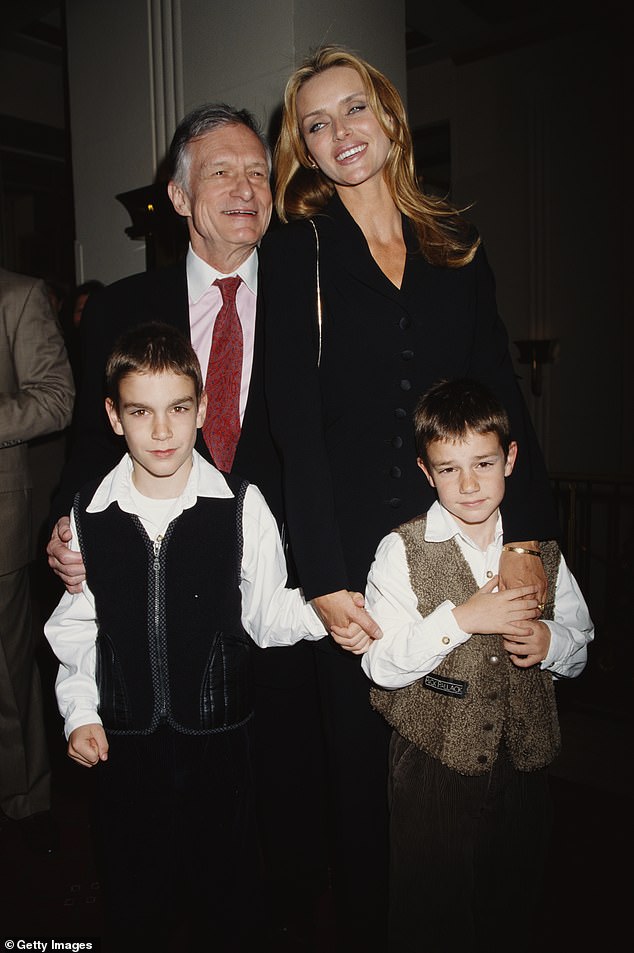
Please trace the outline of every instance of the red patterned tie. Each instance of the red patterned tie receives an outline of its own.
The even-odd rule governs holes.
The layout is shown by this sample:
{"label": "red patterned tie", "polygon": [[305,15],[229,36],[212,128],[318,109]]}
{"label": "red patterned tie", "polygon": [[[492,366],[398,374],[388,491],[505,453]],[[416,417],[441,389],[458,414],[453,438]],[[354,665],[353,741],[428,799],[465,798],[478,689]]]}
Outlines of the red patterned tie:
{"label": "red patterned tie", "polygon": [[243,334],[235,303],[237,289],[242,279],[237,276],[217,280],[213,283],[220,288],[223,302],[215,322],[205,385],[208,401],[206,417],[202,430],[205,441],[217,468],[230,473],[240,432],[240,418],[239,407],[243,352]]}

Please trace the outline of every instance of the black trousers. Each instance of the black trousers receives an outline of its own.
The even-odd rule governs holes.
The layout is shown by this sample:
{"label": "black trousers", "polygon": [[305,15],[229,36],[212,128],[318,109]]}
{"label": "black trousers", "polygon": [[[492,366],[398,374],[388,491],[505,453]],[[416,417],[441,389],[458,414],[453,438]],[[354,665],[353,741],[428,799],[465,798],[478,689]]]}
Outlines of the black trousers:
{"label": "black trousers", "polygon": [[529,950],[533,933],[532,924],[539,925],[542,882],[552,822],[552,810],[546,769],[532,772],[516,771],[503,746],[489,774],[468,777],[449,769],[395,732],[390,745],[390,881],[389,948],[392,953],[416,953],[450,948],[479,951]]}
{"label": "black trousers", "polygon": [[359,658],[336,648],[330,640],[326,644],[316,643],[316,652],[326,747],[330,818],[332,881],[337,927],[337,949],[349,953],[385,953],[387,931],[388,875],[388,814],[387,783],[390,730],[382,717],[372,709],[369,700],[370,683],[361,668]]}
{"label": "black trousers", "polygon": [[204,736],[187,736],[163,727],[150,736],[109,736],[109,759],[97,766],[98,854],[106,904],[106,950],[110,953],[145,950],[168,951],[187,949],[201,936],[208,937],[208,949],[225,952],[252,949],[251,938],[257,929],[258,913],[255,907],[258,863],[251,771],[251,739],[248,725],[237,729]]}
{"label": "black trousers", "polygon": [[290,924],[296,916],[303,917],[307,926],[321,896],[328,886],[328,861],[325,806],[324,752],[313,642],[303,641],[293,646],[263,649],[253,646],[255,692],[254,741],[255,798],[260,848],[262,852],[265,906],[271,928]]}

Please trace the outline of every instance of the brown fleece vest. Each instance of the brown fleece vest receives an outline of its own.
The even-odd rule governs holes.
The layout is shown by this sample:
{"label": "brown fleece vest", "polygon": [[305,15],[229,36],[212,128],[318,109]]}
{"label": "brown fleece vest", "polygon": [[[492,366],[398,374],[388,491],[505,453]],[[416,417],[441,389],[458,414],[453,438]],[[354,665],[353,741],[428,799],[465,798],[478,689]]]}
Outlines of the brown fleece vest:
{"label": "brown fleece vest", "polygon": [[[400,734],[452,769],[464,775],[484,774],[490,770],[503,740],[517,770],[531,771],[549,764],[560,750],[560,737],[552,675],[536,666],[526,669],[518,668],[511,662],[500,635],[473,634],[465,643],[455,648],[431,674],[404,688],[395,690],[371,688],[371,703]],[[426,542],[424,538],[426,519],[424,515],[404,524],[397,530],[404,542],[412,588],[418,600],[418,610],[424,618],[447,598],[457,606],[463,603],[479,589],[456,541]],[[553,619],[555,588],[560,556],[557,544],[551,541],[540,544],[548,583],[548,600],[542,618]]]}

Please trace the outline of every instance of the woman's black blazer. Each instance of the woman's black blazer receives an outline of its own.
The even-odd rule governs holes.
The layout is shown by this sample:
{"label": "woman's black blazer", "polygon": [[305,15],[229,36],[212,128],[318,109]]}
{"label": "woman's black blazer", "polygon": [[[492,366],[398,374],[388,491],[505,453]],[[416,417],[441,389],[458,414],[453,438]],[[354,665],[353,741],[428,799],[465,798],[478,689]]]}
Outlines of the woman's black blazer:
{"label": "woman's black blazer", "polygon": [[470,264],[456,269],[432,266],[419,254],[410,224],[404,218],[404,232],[408,251],[403,283],[400,291],[384,275],[371,257],[364,235],[336,196],[316,218],[320,247],[319,260],[323,318],[320,366],[316,304],[316,239],[311,223],[304,221],[278,227],[265,238],[260,253],[265,324],[265,387],[273,436],[282,453],[285,511],[293,554],[306,598],[345,588],[362,589],[379,540],[399,524],[426,510],[435,496],[417,465],[411,416],[418,397],[433,383],[444,378],[470,377],[484,382],[495,392],[510,414],[513,438],[519,443],[518,461],[502,507],[505,539],[512,540],[557,537],[558,526],[543,458],[513,370],[506,331],[497,313],[493,275],[481,246]]}

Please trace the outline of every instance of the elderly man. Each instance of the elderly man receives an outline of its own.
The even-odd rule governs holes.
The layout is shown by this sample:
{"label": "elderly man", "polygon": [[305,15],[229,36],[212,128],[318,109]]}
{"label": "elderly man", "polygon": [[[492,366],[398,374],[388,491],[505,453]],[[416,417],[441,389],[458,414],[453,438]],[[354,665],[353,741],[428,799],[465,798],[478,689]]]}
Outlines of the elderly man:
{"label": "elderly man", "polygon": [[[276,456],[269,437],[262,393],[260,320],[256,321],[258,275],[257,246],[270,221],[269,153],[250,114],[224,106],[209,105],[198,108],[183,119],[175,133],[169,153],[173,176],[167,188],[175,208],[186,220],[191,240],[186,260],[174,266],[128,277],[90,296],[82,316],[83,375],[76,413],[74,444],[55,505],[55,517],[68,513],[75,491],[88,480],[105,474],[124,452],[123,444],[114,438],[104,411],[103,376],[106,359],[120,333],[153,319],[175,325],[192,340],[204,375],[209,372],[216,331],[222,331],[221,346],[226,346],[226,311],[234,321],[236,310],[242,334],[242,361],[232,368],[239,394],[239,423],[232,433],[234,459],[219,458],[200,437],[197,449],[222,469],[239,472],[260,485],[272,508],[279,514],[280,491]],[[49,546],[50,561],[69,588],[82,582],[83,570],[77,556],[56,545],[56,531]],[[227,278],[240,278],[233,299],[235,307],[222,308]],[[225,321],[222,328],[216,327],[219,316]]]}
{"label": "elderly man", "polygon": [[[282,498],[279,461],[270,436],[263,389],[262,328],[258,290],[257,246],[269,224],[272,206],[269,151],[250,113],[223,105],[204,105],[188,114],[177,128],[170,149],[172,177],[167,189],[175,210],[187,221],[190,243],[186,260],[175,266],[126,278],[91,296],[83,313],[84,356],[74,444],[53,516],[60,516],[48,546],[49,562],[71,591],[78,591],[84,578],[81,557],[66,547],[70,536],[68,515],[74,492],[88,480],[105,475],[124,452],[106,421],[102,381],[106,358],[120,332],[150,320],[166,321],[189,335],[200,361],[210,406],[196,449],[220,469],[238,473],[258,485],[281,524]],[[320,823],[322,800],[318,708],[312,653],[308,644],[301,643],[291,649],[254,650],[256,690],[255,745],[256,791],[261,838],[272,902],[282,901],[273,916],[283,923],[298,897],[316,897],[326,872],[324,831]]]}
{"label": "elderly man", "polygon": [[28,843],[37,850],[49,852],[56,846],[56,830],[50,812],[50,770],[44,725],[39,675],[35,664],[29,586],[29,563],[31,556],[31,478],[29,473],[27,440],[62,430],[70,422],[74,397],[73,380],[62,337],[42,281],[0,269],[0,754],[0,814],[3,820],[17,822]]}

